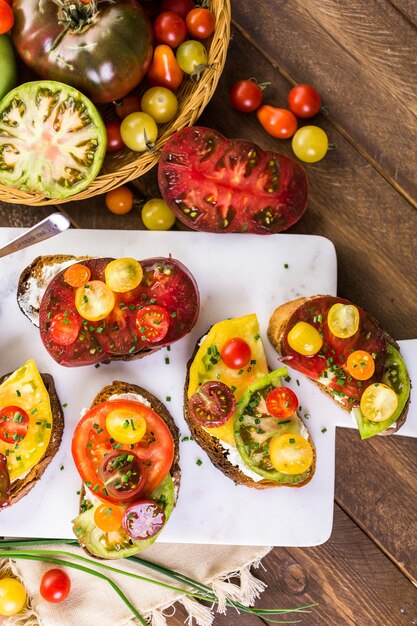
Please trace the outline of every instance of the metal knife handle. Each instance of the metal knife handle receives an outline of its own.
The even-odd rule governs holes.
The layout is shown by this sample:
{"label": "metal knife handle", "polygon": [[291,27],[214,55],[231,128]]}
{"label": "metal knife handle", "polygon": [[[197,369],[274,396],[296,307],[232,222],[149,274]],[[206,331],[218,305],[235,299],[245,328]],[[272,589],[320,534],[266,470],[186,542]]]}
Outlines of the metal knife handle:
{"label": "metal knife handle", "polygon": [[20,250],[28,247],[52,237],[66,230],[70,227],[70,222],[68,218],[60,212],[52,214],[23,233],[4,246],[0,247],[0,257],[6,256]]}

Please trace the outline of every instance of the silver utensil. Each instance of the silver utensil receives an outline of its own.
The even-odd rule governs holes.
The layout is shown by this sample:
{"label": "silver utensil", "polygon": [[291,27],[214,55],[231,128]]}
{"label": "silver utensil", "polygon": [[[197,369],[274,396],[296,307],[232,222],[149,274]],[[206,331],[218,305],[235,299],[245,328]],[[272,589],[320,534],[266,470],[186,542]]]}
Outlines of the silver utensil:
{"label": "silver utensil", "polygon": [[69,219],[61,213],[54,213],[38,223],[5,245],[0,248],[0,257],[3,257],[30,246],[50,238],[68,229],[71,225]]}

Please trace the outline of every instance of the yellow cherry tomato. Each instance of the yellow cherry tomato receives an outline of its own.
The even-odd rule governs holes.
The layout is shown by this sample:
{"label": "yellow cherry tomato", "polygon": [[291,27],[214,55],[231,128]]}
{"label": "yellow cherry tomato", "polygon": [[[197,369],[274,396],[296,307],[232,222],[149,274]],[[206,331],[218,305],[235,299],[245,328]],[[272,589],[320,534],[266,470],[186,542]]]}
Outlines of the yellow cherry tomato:
{"label": "yellow cherry tomato", "polygon": [[105,269],[105,281],[108,287],[114,292],[121,293],[125,293],[138,287],[142,280],[143,276],[143,271],[141,266],[138,261],[132,258],[121,258],[110,262]]}
{"label": "yellow cherry tomato", "polygon": [[106,421],[106,428],[110,436],[119,443],[126,444],[133,444],[138,442],[142,439],[146,432],[147,426],[145,419],[140,413],[129,409],[114,409],[107,414]]}
{"label": "yellow cherry tomato", "polygon": [[382,383],[375,383],[366,388],[361,397],[360,406],[361,411],[364,417],[370,421],[375,422],[382,422],[391,417],[395,411],[398,405],[398,398],[394,390],[388,386]]}
{"label": "yellow cherry tomato", "polygon": [[297,352],[305,356],[310,356],[316,354],[322,348],[323,340],[316,328],[310,324],[300,321],[295,324],[288,334],[288,342],[291,348]]}
{"label": "yellow cherry tomato", "polygon": [[106,532],[113,532],[119,530],[122,525],[122,521],[125,510],[112,504],[106,503],[98,506],[94,513],[94,521],[97,527]]}
{"label": "yellow cherry tomato", "polygon": [[333,335],[339,338],[348,338],[354,335],[358,331],[360,319],[359,311],[357,307],[351,304],[335,303],[330,309],[327,317],[327,321],[329,329]]}
{"label": "yellow cherry tomato", "polygon": [[141,214],[142,220],[146,228],[150,230],[168,230],[175,224],[175,216],[164,200],[158,198],[154,198],[146,202],[143,207]]}
{"label": "yellow cherry tomato", "polygon": [[375,363],[373,357],[369,352],[361,350],[356,350],[348,356],[346,364],[347,369],[350,375],[357,380],[368,380],[374,374],[375,368]]}
{"label": "yellow cherry tomato", "polygon": [[272,439],[269,448],[269,453],[272,464],[276,470],[283,473],[292,475],[301,474],[305,472],[312,466],[314,458],[313,449],[310,443],[300,435],[292,433],[285,433]]}
{"label": "yellow cherry tomato", "polygon": [[85,319],[89,321],[98,321],[103,319],[109,315],[115,306],[115,297],[112,291],[103,281],[97,280],[87,282],[87,284],[77,289],[75,295],[75,305],[79,314]]}
{"label": "yellow cherry tomato", "polygon": [[160,86],[150,88],[142,95],[141,106],[143,112],[149,115],[159,124],[165,123],[174,118],[178,110],[178,101],[176,95],[169,89]]}
{"label": "yellow cherry tomato", "polygon": [[320,161],[326,154],[328,150],[328,138],[324,130],[316,126],[305,126],[296,131],[292,139],[292,147],[295,154],[301,161],[311,163]]}
{"label": "yellow cherry tomato", "polygon": [[143,152],[152,148],[158,136],[158,128],[154,119],[146,113],[140,112],[134,112],[124,118],[121,124],[120,130],[122,138],[127,147],[134,151]]}
{"label": "yellow cherry tomato", "polygon": [[21,612],[26,602],[26,591],[22,583],[16,579],[8,577],[0,580],[0,615],[5,616],[11,616]]}

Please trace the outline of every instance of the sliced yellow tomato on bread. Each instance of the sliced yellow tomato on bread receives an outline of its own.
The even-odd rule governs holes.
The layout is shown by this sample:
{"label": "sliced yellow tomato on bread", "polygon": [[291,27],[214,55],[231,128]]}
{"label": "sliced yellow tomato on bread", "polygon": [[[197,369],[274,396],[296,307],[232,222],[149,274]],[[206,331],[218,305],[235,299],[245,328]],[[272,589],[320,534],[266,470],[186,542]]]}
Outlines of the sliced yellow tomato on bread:
{"label": "sliced yellow tomato on bread", "polygon": [[14,419],[19,423],[20,415],[25,414],[29,417],[25,435],[19,435],[19,430],[6,441],[0,438],[0,453],[6,457],[8,470],[11,481],[23,476],[34,466],[38,463],[45,453],[51,439],[53,414],[51,410],[50,397],[34,361],[31,359],[7,378],[0,386],[0,431],[2,427],[2,419],[6,423],[6,415],[2,416],[2,408],[11,407],[21,409],[22,413],[16,411]]}
{"label": "sliced yellow tomato on bread", "polygon": [[[202,340],[189,371],[188,397],[190,398],[199,386],[203,383],[210,380],[219,380],[230,387],[234,393],[237,403],[241,399],[248,386],[261,377],[268,373],[268,366],[260,334],[258,321],[255,314],[250,314],[245,316],[222,321],[214,324],[208,333]],[[239,370],[227,367],[220,356],[224,344],[234,338],[244,339],[251,349],[251,358],[248,364]],[[205,429],[212,435],[234,446],[235,442],[233,424],[234,416],[232,416],[227,423],[219,427]]]}

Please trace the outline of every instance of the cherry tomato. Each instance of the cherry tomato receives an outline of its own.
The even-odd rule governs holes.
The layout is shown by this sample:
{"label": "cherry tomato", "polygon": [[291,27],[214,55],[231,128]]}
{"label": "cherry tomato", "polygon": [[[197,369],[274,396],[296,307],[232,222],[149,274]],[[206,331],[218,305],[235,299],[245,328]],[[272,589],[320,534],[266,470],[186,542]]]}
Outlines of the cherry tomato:
{"label": "cherry tomato", "polygon": [[164,12],[157,17],[154,23],[154,32],[157,43],[167,45],[172,48],[176,48],[185,41],[187,34],[187,28],[185,22],[177,13],[171,12]]}
{"label": "cherry tomato", "polygon": [[297,117],[306,119],[307,118],[311,118],[319,112],[321,105],[321,99],[317,91],[311,86],[307,84],[300,84],[292,88],[288,96],[288,104],[290,109]]}
{"label": "cherry tomato", "polygon": [[120,129],[121,121],[111,121],[106,123],[107,145],[107,153],[113,153],[118,152],[124,149],[125,145],[121,136]]}
{"label": "cherry tomato", "polygon": [[161,7],[161,12],[166,12],[171,11],[178,14],[185,20],[187,14],[196,6],[193,0],[163,0]]}
{"label": "cherry tomato", "polygon": [[380,422],[390,418],[398,407],[398,397],[394,390],[388,386],[382,383],[375,383],[366,388],[362,395],[360,402],[360,408],[363,415],[367,420],[374,422]]}
{"label": "cherry tomato", "polygon": [[26,603],[26,591],[22,583],[18,579],[8,577],[0,579],[0,615],[5,616],[11,616],[21,612]]}
{"label": "cherry tomato", "polygon": [[227,367],[237,370],[242,368],[248,364],[251,358],[251,350],[249,344],[244,340],[237,337],[229,340],[224,344],[221,350],[221,358]]}
{"label": "cherry tomato", "polygon": [[295,393],[290,388],[284,387],[278,387],[271,391],[266,398],[266,405],[270,414],[275,417],[285,419],[291,416],[298,408],[298,399]]}
{"label": "cherry tomato", "polygon": [[168,331],[170,322],[170,318],[167,310],[163,307],[155,305],[149,305],[139,310],[136,316],[136,326],[138,334],[142,341],[153,343],[160,341],[165,337]]}
{"label": "cherry tomato", "polygon": [[174,118],[178,110],[178,100],[174,93],[170,90],[164,87],[153,87],[144,92],[141,102],[142,110],[149,115],[159,124],[168,122]]}
{"label": "cherry tomato", "polygon": [[50,321],[50,333],[54,342],[59,345],[66,346],[73,344],[76,340],[82,327],[82,320],[77,314],[71,311],[64,311],[66,312],[56,314]]}
{"label": "cherry tomato", "polygon": [[0,410],[0,439],[8,444],[18,443],[25,438],[28,429],[29,419],[28,414],[21,408],[17,406],[6,406]]}
{"label": "cherry tomato", "polygon": [[184,72],[190,75],[203,69],[207,66],[207,53],[206,49],[202,43],[194,40],[188,40],[180,45],[177,51],[176,56],[178,64]]}
{"label": "cherry tomato", "polygon": [[199,39],[205,39],[209,37],[213,34],[215,27],[215,20],[213,14],[208,9],[199,7],[191,10],[186,17],[186,26],[189,34],[192,38]]}
{"label": "cherry tomato", "polygon": [[115,297],[113,292],[102,280],[94,280],[77,289],[75,295],[75,305],[78,312],[83,318],[89,321],[99,321],[106,318],[111,312],[115,305]]}
{"label": "cherry tomato", "polygon": [[106,205],[109,210],[113,213],[117,215],[122,215],[126,214],[132,210],[133,206],[133,194],[131,190],[126,186],[121,186],[117,188],[106,193],[105,200]]}
{"label": "cherry tomato", "polygon": [[116,103],[116,113],[118,117],[122,120],[130,114],[136,112],[140,112],[141,108],[140,103],[140,97],[134,94],[132,94],[127,96],[120,101]]}
{"label": "cherry tomato", "polygon": [[132,539],[145,540],[150,538],[157,534],[163,527],[165,523],[165,514],[162,508],[153,500],[143,500],[133,504],[126,509],[123,519],[123,527]]}
{"label": "cherry tomato", "polygon": [[312,325],[302,321],[295,323],[293,328],[289,331],[287,339],[291,348],[300,354],[307,356],[315,355],[321,349],[323,342],[318,330]]}
{"label": "cherry tomato", "polygon": [[299,129],[294,135],[292,141],[292,147],[295,154],[301,161],[312,163],[320,161],[326,154],[328,150],[328,138],[325,132],[320,128],[316,126],[306,126]]}
{"label": "cherry tomato", "polygon": [[230,94],[231,105],[237,110],[241,112],[252,112],[259,108],[263,99],[263,92],[260,86],[252,80],[246,79],[248,80],[240,80],[233,85]]}
{"label": "cherry tomato", "polygon": [[173,51],[169,46],[163,45],[155,47],[153,60],[147,74],[147,78],[150,85],[165,87],[175,91],[180,85],[185,74],[179,66]]}
{"label": "cherry tomato", "polygon": [[[105,456],[98,467],[97,474],[100,481],[104,484],[109,496],[121,502],[133,501],[143,490],[146,480],[146,469],[141,463],[137,455],[133,451],[115,450]],[[146,421],[145,423],[145,432],[146,430]]]}
{"label": "cherry tomato", "polygon": [[327,317],[327,322],[330,332],[336,337],[344,339],[351,337],[356,334],[359,328],[360,317],[358,308],[354,305],[350,304],[336,303],[329,309]]}
{"label": "cherry tomato", "polygon": [[141,412],[137,410],[119,408],[109,412],[106,418],[106,428],[112,438],[117,442],[124,444],[132,444],[137,443],[143,439],[147,428],[146,421]]}
{"label": "cherry tomato", "polygon": [[47,602],[54,603],[59,603],[65,600],[69,595],[71,587],[71,582],[70,578],[66,572],[57,568],[46,571],[41,579],[40,590],[41,595]]}
{"label": "cherry tomato", "polygon": [[375,371],[375,362],[372,356],[369,352],[362,350],[357,350],[348,355],[346,366],[350,375],[357,380],[367,380],[372,377]]}
{"label": "cherry tomato", "polygon": [[4,0],[0,0],[0,35],[9,32],[13,26],[14,22],[14,15],[11,7]]}
{"label": "cherry tomato", "polygon": [[272,464],[277,471],[291,475],[295,475],[304,473],[312,466],[314,459],[313,449],[310,443],[300,435],[293,433],[286,433],[273,438],[269,447],[269,453]]}
{"label": "cherry tomato", "polygon": [[236,410],[236,401],[233,393],[227,385],[217,380],[204,382],[189,399],[189,409],[192,417],[197,422],[207,428],[215,428],[223,425],[229,420]]}
{"label": "cherry tomato", "polygon": [[155,198],[146,202],[143,207],[141,214],[142,220],[146,228],[150,230],[168,230],[175,224],[175,216],[163,199]]}
{"label": "cherry tomato", "polygon": [[105,282],[112,291],[118,293],[124,293],[136,289],[141,283],[143,276],[143,271],[139,262],[131,257],[116,259],[108,263],[105,269]]}
{"label": "cherry tomato", "polygon": [[63,276],[64,280],[68,284],[72,287],[77,288],[82,286],[86,284],[89,280],[91,276],[91,271],[88,267],[84,265],[79,263],[75,263],[66,269]]}
{"label": "cherry tomato", "polygon": [[119,530],[122,526],[122,521],[124,513],[124,509],[107,503],[98,506],[94,513],[94,522],[98,528],[105,532],[113,532]]}
{"label": "cherry tomato", "polygon": [[279,139],[284,139],[292,137],[297,129],[298,123],[296,118],[292,112],[285,109],[273,107],[269,105],[262,105],[257,111],[257,117],[266,132],[272,136]]}
{"label": "cherry tomato", "polygon": [[138,112],[136,113],[132,113],[122,120],[121,127],[121,132],[122,138],[127,147],[134,151],[143,152],[152,148],[158,136],[158,129],[156,123],[151,116],[142,112]]}

